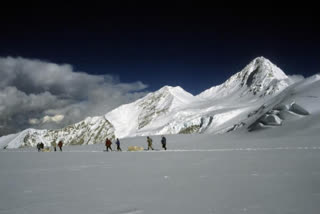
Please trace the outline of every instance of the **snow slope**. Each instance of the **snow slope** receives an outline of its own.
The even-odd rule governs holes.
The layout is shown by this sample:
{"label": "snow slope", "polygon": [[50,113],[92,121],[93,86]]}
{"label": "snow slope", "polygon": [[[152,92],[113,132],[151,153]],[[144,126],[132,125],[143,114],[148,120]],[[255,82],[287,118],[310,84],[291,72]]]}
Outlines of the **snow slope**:
{"label": "snow slope", "polygon": [[[174,213],[178,214],[209,213],[232,214],[247,213],[251,214],[288,213],[300,213],[317,214],[320,209],[320,164],[320,157],[319,130],[319,112],[313,116],[302,117],[297,123],[286,123],[275,129],[268,129],[261,132],[244,132],[238,130],[229,134],[215,135],[209,134],[167,135],[168,151],[118,152],[103,152],[104,146],[100,144],[66,147],[64,152],[36,152],[36,148],[24,148],[0,151],[0,213],[45,213],[49,214],[60,213],[91,213],[95,214],[104,213],[118,214],[129,213]],[[121,148],[125,151],[128,146],[147,146],[145,137],[121,139]],[[153,136],[154,148],[160,149],[160,136]],[[314,130],[304,125],[311,123]]]}
{"label": "snow slope", "polygon": [[255,123],[251,124],[250,130],[270,128],[281,125],[284,123],[295,123],[301,121],[302,118],[307,117],[315,117],[320,111],[320,100],[319,96],[320,92],[320,75],[315,75],[302,81],[294,84],[279,94],[276,100],[271,107],[268,108],[266,113],[259,118]]}

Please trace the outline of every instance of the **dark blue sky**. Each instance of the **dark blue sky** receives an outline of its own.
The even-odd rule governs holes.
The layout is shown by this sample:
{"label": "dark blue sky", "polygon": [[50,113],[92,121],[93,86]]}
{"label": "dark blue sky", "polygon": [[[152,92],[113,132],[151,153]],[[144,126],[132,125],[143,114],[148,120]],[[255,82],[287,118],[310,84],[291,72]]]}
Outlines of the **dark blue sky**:
{"label": "dark blue sky", "polygon": [[49,8],[8,8],[1,15],[0,25],[2,29],[0,35],[0,56],[19,56],[27,58],[40,59],[58,63],[67,63],[73,65],[75,70],[95,74],[110,74],[117,75],[121,82],[141,81],[150,86],[148,90],[156,90],[164,85],[180,86],[191,93],[196,94],[208,88],[223,82],[229,77],[240,70],[254,58],[258,56],[265,56],[281,68],[288,74],[300,74],[308,76],[319,72],[320,48],[320,39],[318,15],[316,9],[297,9],[249,8],[245,9],[219,8],[196,9],[192,8],[153,9],[133,8],[72,8],[51,7]]}

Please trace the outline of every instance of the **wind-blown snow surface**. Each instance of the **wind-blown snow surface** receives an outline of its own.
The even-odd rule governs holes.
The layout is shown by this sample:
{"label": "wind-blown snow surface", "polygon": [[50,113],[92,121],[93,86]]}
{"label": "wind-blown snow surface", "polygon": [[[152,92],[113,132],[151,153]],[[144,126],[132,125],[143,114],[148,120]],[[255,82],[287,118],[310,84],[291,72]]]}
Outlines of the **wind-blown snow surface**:
{"label": "wind-blown snow surface", "polygon": [[[285,213],[320,213],[320,155],[319,130],[320,126],[318,114],[313,117],[304,117],[300,123],[287,123],[276,129],[270,129],[259,132],[244,133],[239,131],[226,135],[167,135],[168,151],[120,152],[101,152],[105,148],[101,145],[71,146],[65,147],[65,152],[36,152],[34,148],[14,149],[0,152],[0,213],[31,213],[36,214],[67,213],[71,214],[88,213],[174,213],[178,214],[211,213],[233,214],[246,213],[256,214]],[[124,138],[121,145],[124,151],[130,145],[146,146],[146,137]],[[153,137],[155,149],[160,149],[160,137]],[[306,129],[304,124],[312,124],[312,129]]]}

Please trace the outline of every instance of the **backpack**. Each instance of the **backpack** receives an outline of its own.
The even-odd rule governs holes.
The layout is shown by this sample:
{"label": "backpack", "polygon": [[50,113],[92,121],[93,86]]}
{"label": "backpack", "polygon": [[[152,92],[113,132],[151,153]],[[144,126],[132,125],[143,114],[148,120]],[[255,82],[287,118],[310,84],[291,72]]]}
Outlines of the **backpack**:
{"label": "backpack", "polygon": [[107,141],[106,139],[106,146],[111,146],[112,142],[108,139]]}
{"label": "backpack", "polygon": [[166,138],[164,136],[161,140],[161,142],[164,146],[166,143]]}

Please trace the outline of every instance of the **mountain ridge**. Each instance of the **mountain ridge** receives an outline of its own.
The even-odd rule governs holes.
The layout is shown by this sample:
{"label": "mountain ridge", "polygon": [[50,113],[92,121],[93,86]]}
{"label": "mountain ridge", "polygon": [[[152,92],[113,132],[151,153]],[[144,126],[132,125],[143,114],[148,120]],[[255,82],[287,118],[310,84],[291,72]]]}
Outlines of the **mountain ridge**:
{"label": "mountain ridge", "polygon": [[83,145],[88,144],[103,143],[107,137],[113,139],[115,138],[114,133],[114,129],[111,123],[101,116],[95,117],[88,117],[84,120],[74,124],[65,127],[61,129],[51,130],[39,130],[31,128],[25,130],[16,134],[12,134],[9,138],[3,137],[0,138],[0,145],[4,144],[4,142],[1,143],[1,139],[4,141],[9,139],[9,143],[7,143],[6,148],[26,147],[30,146],[33,147],[42,142],[47,146],[50,146],[53,141],[57,142],[61,139],[65,145],[76,145],[78,144]]}
{"label": "mountain ridge", "polygon": [[[58,130],[47,130],[43,132],[53,135],[46,140],[47,147],[50,141],[56,136],[64,136],[70,144],[102,143],[104,138],[108,137],[113,138],[119,138],[139,136],[167,134],[206,133],[222,133],[248,127],[274,107],[280,99],[281,92],[293,84],[289,77],[279,68],[267,59],[263,57],[257,57],[239,72],[233,75],[221,85],[212,87],[195,96],[186,91],[179,86],[164,86],[157,91],[148,93],[147,95],[131,103],[122,105],[105,114],[104,116],[94,117],[99,119],[86,119],[76,124],[67,126],[71,128],[68,133],[74,136],[82,136],[80,141],[68,138],[66,134],[56,134]],[[43,141],[43,135],[41,131],[33,131],[34,136],[20,143],[20,145],[33,146],[36,144],[30,142],[31,138],[35,142]],[[0,138],[0,143],[6,141],[10,141],[11,137]],[[100,135],[93,127],[103,130],[104,135]],[[100,140],[90,141],[90,136]],[[19,142],[11,144],[16,146]],[[79,124],[83,124],[80,129]]]}

